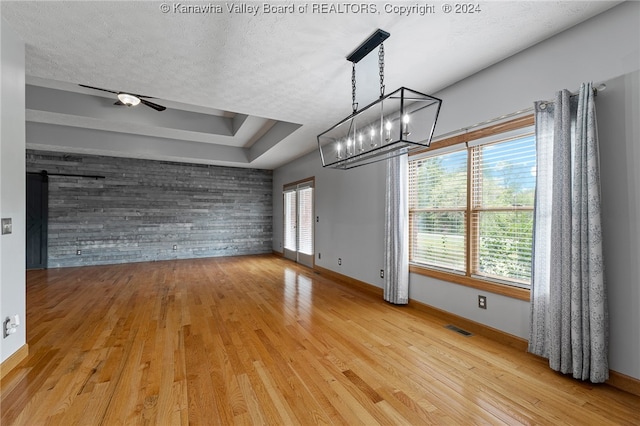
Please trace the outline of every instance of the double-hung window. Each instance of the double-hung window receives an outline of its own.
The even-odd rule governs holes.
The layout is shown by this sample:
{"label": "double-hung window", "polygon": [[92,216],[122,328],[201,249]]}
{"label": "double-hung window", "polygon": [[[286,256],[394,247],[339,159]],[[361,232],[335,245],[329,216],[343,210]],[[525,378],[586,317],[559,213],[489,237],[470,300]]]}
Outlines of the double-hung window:
{"label": "double-hung window", "polygon": [[531,269],[534,195],[535,191],[535,143],[531,116],[433,143],[431,149],[410,155],[409,178],[410,260],[413,272],[420,272],[483,289],[483,283],[523,288],[528,290],[531,279]]}
{"label": "double-hung window", "polygon": [[467,183],[467,151],[463,149],[448,153],[415,159],[410,162],[410,202],[411,258],[413,262],[456,273],[464,273],[466,269],[466,257]]}

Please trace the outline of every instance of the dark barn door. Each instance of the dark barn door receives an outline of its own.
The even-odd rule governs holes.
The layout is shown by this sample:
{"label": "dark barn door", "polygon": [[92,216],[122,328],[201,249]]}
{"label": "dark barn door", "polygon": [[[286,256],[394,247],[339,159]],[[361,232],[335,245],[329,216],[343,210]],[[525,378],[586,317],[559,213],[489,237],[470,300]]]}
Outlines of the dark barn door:
{"label": "dark barn door", "polygon": [[27,173],[26,198],[26,269],[45,269],[47,266],[47,231],[48,209],[48,177],[46,173]]}

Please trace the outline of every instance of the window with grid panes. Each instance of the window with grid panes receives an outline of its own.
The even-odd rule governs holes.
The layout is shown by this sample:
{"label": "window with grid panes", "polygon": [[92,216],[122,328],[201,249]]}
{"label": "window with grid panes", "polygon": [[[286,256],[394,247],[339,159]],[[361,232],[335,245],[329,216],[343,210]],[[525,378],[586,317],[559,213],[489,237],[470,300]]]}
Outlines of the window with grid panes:
{"label": "window with grid panes", "polygon": [[449,146],[445,151],[437,150],[411,156],[409,167],[410,259],[413,264],[449,273],[526,288],[530,287],[533,220],[533,205],[535,190],[535,141],[531,126],[502,133],[489,134],[480,133],[481,138],[466,140],[467,144]]}

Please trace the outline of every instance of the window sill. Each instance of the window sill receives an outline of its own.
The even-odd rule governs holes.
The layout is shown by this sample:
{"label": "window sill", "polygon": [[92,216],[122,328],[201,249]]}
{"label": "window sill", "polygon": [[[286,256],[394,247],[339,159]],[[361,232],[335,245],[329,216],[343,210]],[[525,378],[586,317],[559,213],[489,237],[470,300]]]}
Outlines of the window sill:
{"label": "window sill", "polygon": [[430,277],[482,290],[525,301],[530,301],[530,290],[502,284],[487,281],[463,275],[459,275],[431,269],[416,265],[410,265],[409,272]]}

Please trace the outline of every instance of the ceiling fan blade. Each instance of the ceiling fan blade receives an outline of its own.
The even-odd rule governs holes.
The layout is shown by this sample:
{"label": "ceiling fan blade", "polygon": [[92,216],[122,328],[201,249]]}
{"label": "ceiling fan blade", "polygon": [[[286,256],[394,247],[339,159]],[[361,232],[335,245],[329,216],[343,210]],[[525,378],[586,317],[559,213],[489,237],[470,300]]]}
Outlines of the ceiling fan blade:
{"label": "ceiling fan blade", "polygon": [[108,92],[111,93],[118,94],[119,92],[114,91],[106,89],[96,87],[80,84],[79,85],[79,86],[91,89]]}
{"label": "ceiling fan blade", "polygon": [[166,110],[166,107],[162,106],[146,100],[144,99],[140,99],[141,103],[145,105],[158,111],[162,111]]}

